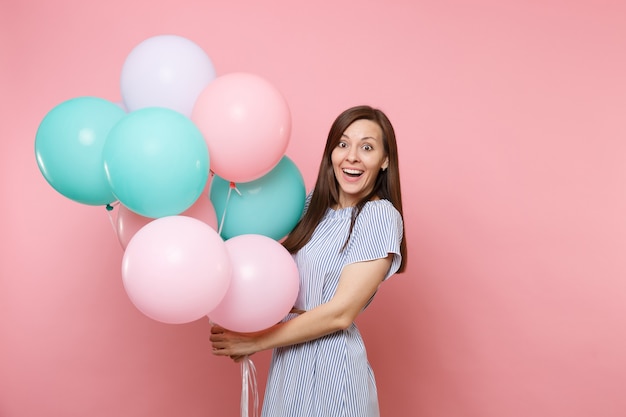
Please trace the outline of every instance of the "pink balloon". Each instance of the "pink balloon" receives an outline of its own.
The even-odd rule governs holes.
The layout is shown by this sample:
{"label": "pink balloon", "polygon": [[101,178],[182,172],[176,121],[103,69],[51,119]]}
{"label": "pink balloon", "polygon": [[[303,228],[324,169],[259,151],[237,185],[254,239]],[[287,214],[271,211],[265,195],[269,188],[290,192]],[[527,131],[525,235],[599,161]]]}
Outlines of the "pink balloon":
{"label": "pink balloon", "polygon": [[291,132],[291,115],[286,100],[274,86],[259,76],[247,73],[233,73],[218,77],[201,92],[195,103],[191,118],[203,134],[209,149],[211,170],[224,179],[235,182],[249,182],[266,174],[280,161],[286,150]]}
{"label": "pink balloon", "polygon": [[[144,226],[154,220],[154,218],[145,217],[134,212],[123,205],[119,204],[116,222],[116,228],[118,239],[124,250],[133,236]],[[207,224],[215,230],[217,230],[217,218],[215,209],[207,193],[205,191],[191,207],[181,214],[182,215],[200,220]]]}
{"label": "pink balloon", "polygon": [[280,321],[292,308],[299,291],[299,279],[297,267],[291,255],[281,244],[266,236],[253,234],[235,236],[225,242],[230,257],[233,270],[230,287],[219,305],[208,314],[212,321],[230,330],[241,332],[251,332],[266,329]]}
{"label": "pink balloon", "polygon": [[217,230],[218,225],[216,212],[207,192],[206,193],[206,189],[203,193],[189,209],[182,213],[182,215],[195,218],[202,221],[208,225],[215,230]]}
{"label": "pink balloon", "polygon": [[232,276],[232,265],[224,242],[215,230],[200,220],[184,216],[168,216],[153,220],[138,231],[131,239],[124,253],[122,264],[122,275],[124,287],[133,304],[145,315],[155,320],[167,323],[176,324],[191,322],[205,316],[218,305],[226,293]]}

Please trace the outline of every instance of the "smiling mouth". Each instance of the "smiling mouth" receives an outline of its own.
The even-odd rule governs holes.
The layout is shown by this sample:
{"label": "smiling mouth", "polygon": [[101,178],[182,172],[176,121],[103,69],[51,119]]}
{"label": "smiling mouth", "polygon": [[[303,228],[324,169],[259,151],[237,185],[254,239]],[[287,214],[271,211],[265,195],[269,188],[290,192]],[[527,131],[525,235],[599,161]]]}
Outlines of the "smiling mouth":
{"label": "smiling mouth", "polygon": [[354,169],[342,169],[343,173],[350,177],[356,178],[362,175],[363,173],[363,171]]}

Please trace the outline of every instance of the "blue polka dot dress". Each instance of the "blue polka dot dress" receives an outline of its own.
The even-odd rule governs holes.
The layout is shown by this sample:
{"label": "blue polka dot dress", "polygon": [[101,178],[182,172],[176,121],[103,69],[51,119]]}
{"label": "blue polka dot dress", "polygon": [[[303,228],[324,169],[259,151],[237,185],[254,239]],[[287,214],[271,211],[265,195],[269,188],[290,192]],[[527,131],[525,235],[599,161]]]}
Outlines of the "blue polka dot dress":
{"label": "blue polka dot dress", "polygon": [[[311,341],[277,349],[273,352],[261,417],[374,417],[379,415],[377,393],[374,375],[368,361],[364,343],[354,322],[348,329],[336,332]],[[400,214],[387,199],[367,202],[358,217],[349,243],[345,251],[340,251],[349,233],[352,209],[328,210],[309,242],[294,257],[300,273],[300,291],[295,306],[304,310],[309,310],[330,300],[335,293],[343,267],[352,263],[387,257],[389,253],[394,255],[391,267],[385,276],[385,280],[397,271],[401,263],[400,246],[402,235],[402,219]],[[286,321],[296,316],[289,315]]]}

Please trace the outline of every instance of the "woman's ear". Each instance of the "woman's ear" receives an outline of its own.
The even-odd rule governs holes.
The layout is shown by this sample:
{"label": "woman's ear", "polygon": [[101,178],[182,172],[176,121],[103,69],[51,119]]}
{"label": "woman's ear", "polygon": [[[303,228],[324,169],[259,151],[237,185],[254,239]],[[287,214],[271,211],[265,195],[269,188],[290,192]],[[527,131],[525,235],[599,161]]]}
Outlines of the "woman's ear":
{"label": "woman's ear", "polygon": [[387,157],[385,157],[385,160],[381,166],[381,170],[385,172],[388,167],[389,163],[389,158]]}

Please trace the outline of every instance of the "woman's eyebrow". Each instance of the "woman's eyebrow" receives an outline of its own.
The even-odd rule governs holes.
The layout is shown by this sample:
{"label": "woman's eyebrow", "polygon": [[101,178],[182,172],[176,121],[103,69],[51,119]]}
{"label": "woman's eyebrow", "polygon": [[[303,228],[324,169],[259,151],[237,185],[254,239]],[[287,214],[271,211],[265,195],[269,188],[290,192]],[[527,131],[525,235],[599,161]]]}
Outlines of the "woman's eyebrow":
{"label": "woman's eyebrow", "polygon": [[[377,138],[369,136],[366,136],[360,139],[361,140],[368,140],[366,139],[374,140],[378,140]],[[342,133],[342,137],[344,137],[350,139],[352,139],[349,136],[344,133],[343,135]]]}

